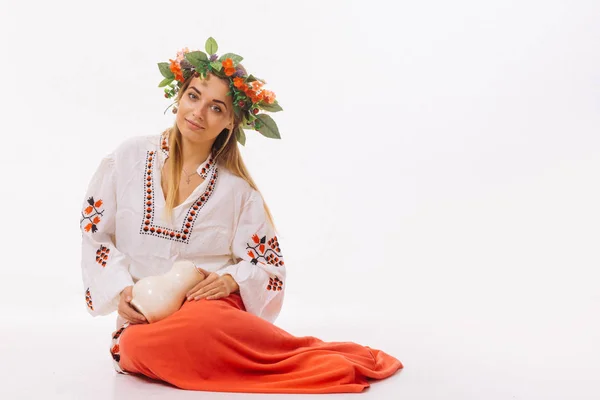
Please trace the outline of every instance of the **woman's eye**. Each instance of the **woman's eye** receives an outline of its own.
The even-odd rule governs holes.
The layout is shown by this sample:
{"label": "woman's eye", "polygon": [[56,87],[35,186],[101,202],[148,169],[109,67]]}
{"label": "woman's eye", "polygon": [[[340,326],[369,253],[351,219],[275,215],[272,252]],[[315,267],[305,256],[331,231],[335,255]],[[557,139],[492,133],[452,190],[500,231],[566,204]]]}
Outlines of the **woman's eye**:
{"label": "woman's eye", "polygon": [[[194,99],[199,98],[194,94],[196,93],[188,93],[188,97],[192,99]],[[222,111],[220,107],[218,106],[213,106],[215,111],[220,112]]]}

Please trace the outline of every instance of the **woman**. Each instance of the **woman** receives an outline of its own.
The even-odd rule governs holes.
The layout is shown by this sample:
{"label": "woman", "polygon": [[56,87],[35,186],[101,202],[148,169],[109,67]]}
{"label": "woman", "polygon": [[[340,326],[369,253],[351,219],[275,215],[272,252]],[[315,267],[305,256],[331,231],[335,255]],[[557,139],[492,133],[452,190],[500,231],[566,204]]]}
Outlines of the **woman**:
{"label": "woman", "polygon": [[[93,316],[106,315],[117,310],[119,315],[110,350],[117,372],[141,374],[185,389],[228,392],[305,393],[360,392],[369,385],[367,378],[384,379],[403,367],[400,361],[384,352],[349,342],[325,342],[313,337],[294,337],[273,324],[281,308],[285,289],[286,267],[270,213],[240,156],[237,142],[245,143],[244,129],[254,129],[271,138],[279,138],[277,124],[261,111],[281,111],[273,93],[262,88],[264,81],[247,74],[240,62],[242,58],[230,52],[218,59],[216,42],[210,37],[206,43],[207,54],[182,50],[170,64],[159,63],[166,98],[176,97],[175,126],[159,135],[129,139],[103,159],[87,190],[81,218],[83,279],[88,310]],[[187,299],[179,310],[162,320],[151,324],[130,305],[133,284],[143,277],[165,274],[178,259],[192,260],[205,278],[186,294]]]}

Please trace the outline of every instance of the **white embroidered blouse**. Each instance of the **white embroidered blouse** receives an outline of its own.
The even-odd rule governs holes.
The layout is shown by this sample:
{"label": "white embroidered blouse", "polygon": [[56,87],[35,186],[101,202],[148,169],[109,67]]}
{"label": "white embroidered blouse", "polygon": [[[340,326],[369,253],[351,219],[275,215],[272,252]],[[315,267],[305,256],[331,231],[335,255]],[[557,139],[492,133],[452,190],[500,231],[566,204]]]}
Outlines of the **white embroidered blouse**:
{"label": "white embroidered blouse", "polygon": [[286,271],[278,240],[264,210],[262,196],[242,178],[235,175],[209,157],[196,171],[205,179],[185,201],[173,210],[173,226],[162,217],[165,200],[161,187],[161,171],[169,152],[167,135],[140,136],[126,140],[115,151],[103,158],[88,187],[81,213],[80,223],[82,235],[82,274],[88,312],[93,316],[106,315],[117,310],[120,292],[144,277],[166,273],[177,259],[189,259],[202,269],[222,275],[229,273],[239,285],[241,296],[247,311],[272,322],[278,317],[283,302]]}

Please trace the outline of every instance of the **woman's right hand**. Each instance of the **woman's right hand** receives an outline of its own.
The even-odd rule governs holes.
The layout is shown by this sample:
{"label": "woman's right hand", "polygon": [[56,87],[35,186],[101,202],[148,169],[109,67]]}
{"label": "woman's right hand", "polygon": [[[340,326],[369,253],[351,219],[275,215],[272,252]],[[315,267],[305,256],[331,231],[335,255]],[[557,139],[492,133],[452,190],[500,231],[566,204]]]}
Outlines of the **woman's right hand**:
{"label": "woman's right hand", "polygon": [[129,304],[132,299],[132,292],[133,286],[127,286],[120,294],[120,298],[118,308],[118,315],[130,322],[132,324],[141,324],[148,323],[146,319],[143,315],[139,313]]}

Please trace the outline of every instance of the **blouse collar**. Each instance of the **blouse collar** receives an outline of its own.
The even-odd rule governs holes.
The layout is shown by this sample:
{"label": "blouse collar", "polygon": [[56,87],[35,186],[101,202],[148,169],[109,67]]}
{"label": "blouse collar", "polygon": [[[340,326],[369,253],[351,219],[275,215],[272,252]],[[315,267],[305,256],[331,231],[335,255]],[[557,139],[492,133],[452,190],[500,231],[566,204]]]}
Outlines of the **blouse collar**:
{"label": "blouse collar", "polygon": [[[206,160],[199,165],[196,172],[205,179],[207,179],[210,172],[216,165],[212,152]],[[163,163],[168,158],[169,154],[169,144],[168,146],[169,138],[169,132],[168,129],[165,133],[161,134],[160,141],[160,147],[164,156]]]}

